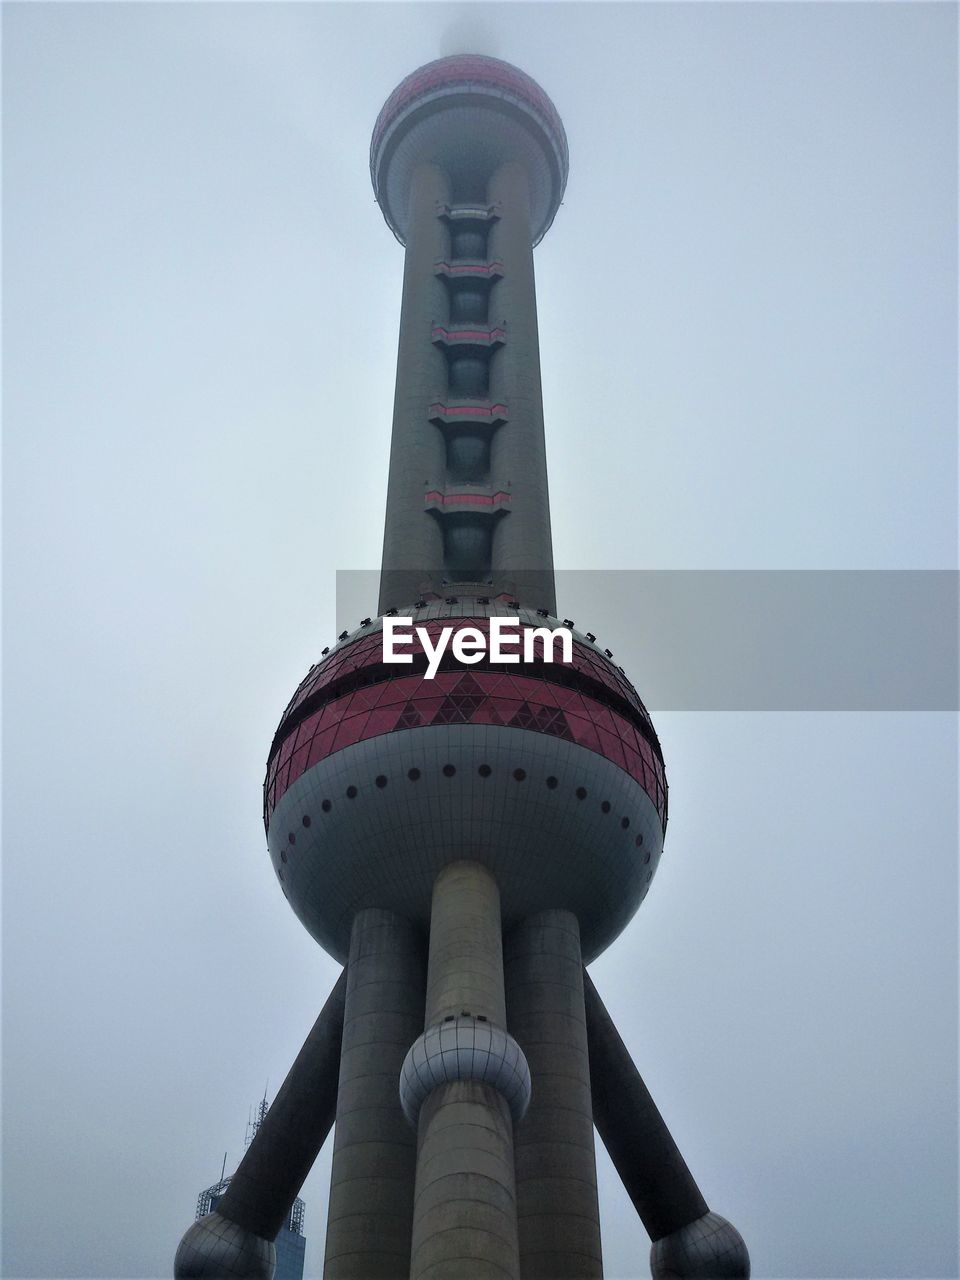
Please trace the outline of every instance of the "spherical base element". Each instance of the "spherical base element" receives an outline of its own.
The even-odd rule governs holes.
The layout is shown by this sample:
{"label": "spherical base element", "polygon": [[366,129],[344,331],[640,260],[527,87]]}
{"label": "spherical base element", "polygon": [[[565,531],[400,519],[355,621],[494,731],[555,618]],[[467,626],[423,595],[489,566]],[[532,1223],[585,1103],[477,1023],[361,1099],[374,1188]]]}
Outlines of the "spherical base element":
{"label": "spherical base element", "polygon": [[723,1216],[710,1212],[686,1226],[654,1242],[651,1248],[651,1269],[653,1280],[748,1280],[750,1273],[749,1255],[745,1243],[737,1230]]}
{"label": "spherical base element", "polygon": [[272,1280],[275,1268],[276,1252],[274,1243],[254,1234],[214,1211],[192,1224],[183,1237],[177,1251],[174,1266],[175,1280]]}

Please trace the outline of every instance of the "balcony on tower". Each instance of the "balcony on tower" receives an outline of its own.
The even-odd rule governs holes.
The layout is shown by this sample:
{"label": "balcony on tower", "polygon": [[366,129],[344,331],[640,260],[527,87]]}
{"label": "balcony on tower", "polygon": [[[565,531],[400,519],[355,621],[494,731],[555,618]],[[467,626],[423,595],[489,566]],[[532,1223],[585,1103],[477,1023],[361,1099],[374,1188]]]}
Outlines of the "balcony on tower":
{"label": "balcony on tower", "polygon": [[444,402],[438,401],[429,405],[428,416],[430,421],[441,427],[451,427],[468,426],[476,430],[489,429],[491,432],[508,421],[508,410],[505,404],[476,398],[457,400],[450,398]]}
{"label": "balcony on tower", "polygon": [[432,403],[428,411],[429,420],[439,427],[444,437],[447,481],[457,484],[476,484],[485,482],[489,478],[491,457],[491,440],[497,429],[507,421],[507,408],[504,404],[475,398]]}
{"label": "balcony on tower", "polygon": [[424,496],[424,509],[439,522],[443,538],[443,571],[445,581],[455,583],[489,581],[492,569],[494,529],[499,520],[509,512],[511,494],[500,485],[460,485],[428,489]]}
{"label": "balcony on tower", "polygon": [[435,323],[431,331],[431,342],[449,352],[473,348],[483,351],[495,350],[506,342],[506,322],[502,321],[495,325],[490,326],[467,323],[452,323],[447,326]]}
{"label": "balcony on tower", "polygon": [[467,278],[482,281],[493,281],[503,275],[503,264],[498,261],[488,262],[482,259],[457,261],[437,261],[434,268],[435,274],[449,280],[455,280]]}
{"label": "balcony on tower", "polygon": [[447,396],[457,399],[474,397],[485,399],[489,395],[491,355],[505,344],[507,335],[505,321],[495,325],[468,323],[443,325],[435,322],[431,330],[431,340],[434,346],[444,354],[447,365]]}
{"label": "balcony on tower", "polygon": [[475,204],[438,205],[437,215],[447,224],[450,236],[450,257],[457,261],[486,260],[489,227],[500,217],[498,205]]}
{"label": "balcony on tower", "polygon": [[428,489],[424,496],[425,510],[443,515],[466,512],[478,511],[482,514],[495,515],[508,510],[512,495],[502,486],[465,485],[440,489],[435,487]]}
{"label": "balcony on tower", "polygon": [[452,324],[486,325],[489,315],[491,291],[496,282],[503,274],[503,265],[500,261],[471,260],[437,261],[433,273],[444,282],[449,300],[449,317]]}

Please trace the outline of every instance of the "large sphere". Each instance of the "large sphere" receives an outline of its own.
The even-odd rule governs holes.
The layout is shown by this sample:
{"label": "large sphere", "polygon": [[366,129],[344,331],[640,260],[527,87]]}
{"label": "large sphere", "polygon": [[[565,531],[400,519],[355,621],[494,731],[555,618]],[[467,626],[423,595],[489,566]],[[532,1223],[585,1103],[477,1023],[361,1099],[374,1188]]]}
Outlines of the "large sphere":
{"label": "large sphere", "polygon": [[[486,864],[499,884],[505,926],[543,909],[569,908],[580,920],[584,957],[591,960],[621,932],[645,896],[660,856],[666,820],[666,786],[660,749],[648,715],[627,678],[586,636],[574,631],[573,663],[492,664],[487,657],[468,668],[451,659],[429,680],[422,651],[411,666],[384,664],[381,618],[347,637],[307,674],[283,716],[268,759],[264,810],[269,852],[283,891],[306,928],[333,957],[346,959],[353,916],[364,907],[389,908],[427,925],[434,879],[444,865],[461,858]],[[522,627],[559,627],[559,621],[503,604],[466,601],[458,605],[433,604],[410,612],[435,636],[444,625],[489,626],[489,615],[519,617]]]}
{"label": "large sphere", "polygon": [[653,1280],[750,1280],[750,1261],[746,1245],[736,1228],[719,1214],[709,1212],[693,1222],[654,1242],[651,1248],[651,1269]]}
{"label": "large sphere", "polygon": [[525,165],[531,184],[533,242],[538,243],[550,226],[562,200],[568,174],[568,149],[564,128],[552,101],[530,76],[510,64],[494,58],[470,54],[443,58],[420,67],[397,86],[382,108],[373,131],[370,156],[371,175],[376,196],[386,220],[401,243],[405,243],[410,182],[415,166],[425,161],[439,162],[460,190],[473,193],[470,198],[482,199],[486,179],[502,163],[515,160]]}
{"label": "large sphere", "polygon": [[274,1243],[256,1235],[214,1211],[194,1222],[183,1237],[177,1251],[174,1266],[175,1280],[272,1280],[275,1268],[276,1250]]}

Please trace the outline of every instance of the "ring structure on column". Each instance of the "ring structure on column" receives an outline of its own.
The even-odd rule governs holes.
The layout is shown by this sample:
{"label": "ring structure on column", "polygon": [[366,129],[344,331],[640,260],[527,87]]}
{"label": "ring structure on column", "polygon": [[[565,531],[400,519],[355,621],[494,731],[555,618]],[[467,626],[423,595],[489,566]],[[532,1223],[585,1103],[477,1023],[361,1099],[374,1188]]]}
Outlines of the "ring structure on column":
{"label": "ring structure on column", "polygon": [[433,1090],[441,1085],[458,1081],[474,1081],[488,1085],[500,1092],[509,1106],[515,1123],[522,1119],[529,1104],[531,1093],[530,1073],[525,1055],[513,1037],[503,1029],[469,1014],[461,1014],[429,1028],[414,1042],[403,1061],[399,1086],[401,1105],[407,1120],[416,1128],[421,1105]]}

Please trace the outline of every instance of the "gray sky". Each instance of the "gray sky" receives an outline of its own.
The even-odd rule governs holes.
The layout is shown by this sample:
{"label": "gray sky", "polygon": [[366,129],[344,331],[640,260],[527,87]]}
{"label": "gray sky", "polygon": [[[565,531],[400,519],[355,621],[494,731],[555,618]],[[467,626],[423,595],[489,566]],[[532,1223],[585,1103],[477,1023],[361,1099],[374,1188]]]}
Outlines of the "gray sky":
{"label": "gray sky", "polygon": [[[268,744],[290,692],[334,633],[334,571],[379,563],[403,255],[374,205],[366,164],[370,130],[383,99],[407,72],[442,53],[473,49],[517,62],[551,93],[570,135],[571,173],[564,207],[536,256],[556,563],[568,569],[943,569],[956,565],[956,9],[949,4],[12,5],[4,10],[5,430],[4,1272],[9,1277],[165,1277],[200,1190],[240,1155],[248,1105],[281,1081],[337,974],[282,901],[264,850],[259,791]],[[708,1200],[744,1232],[758,1277],[956,1276],[956,720],[945,712],[696,712],[657,713],[672,791],[665,859],[644,909],[591,972]],[[608,1277],[646,1276],[647,1239],[601,1148],[598,1152]],[[308,1275],[320,1275],[329,1148],[305,1185]],[[642,646],[603,627],[607,639],[644,694]]]}

